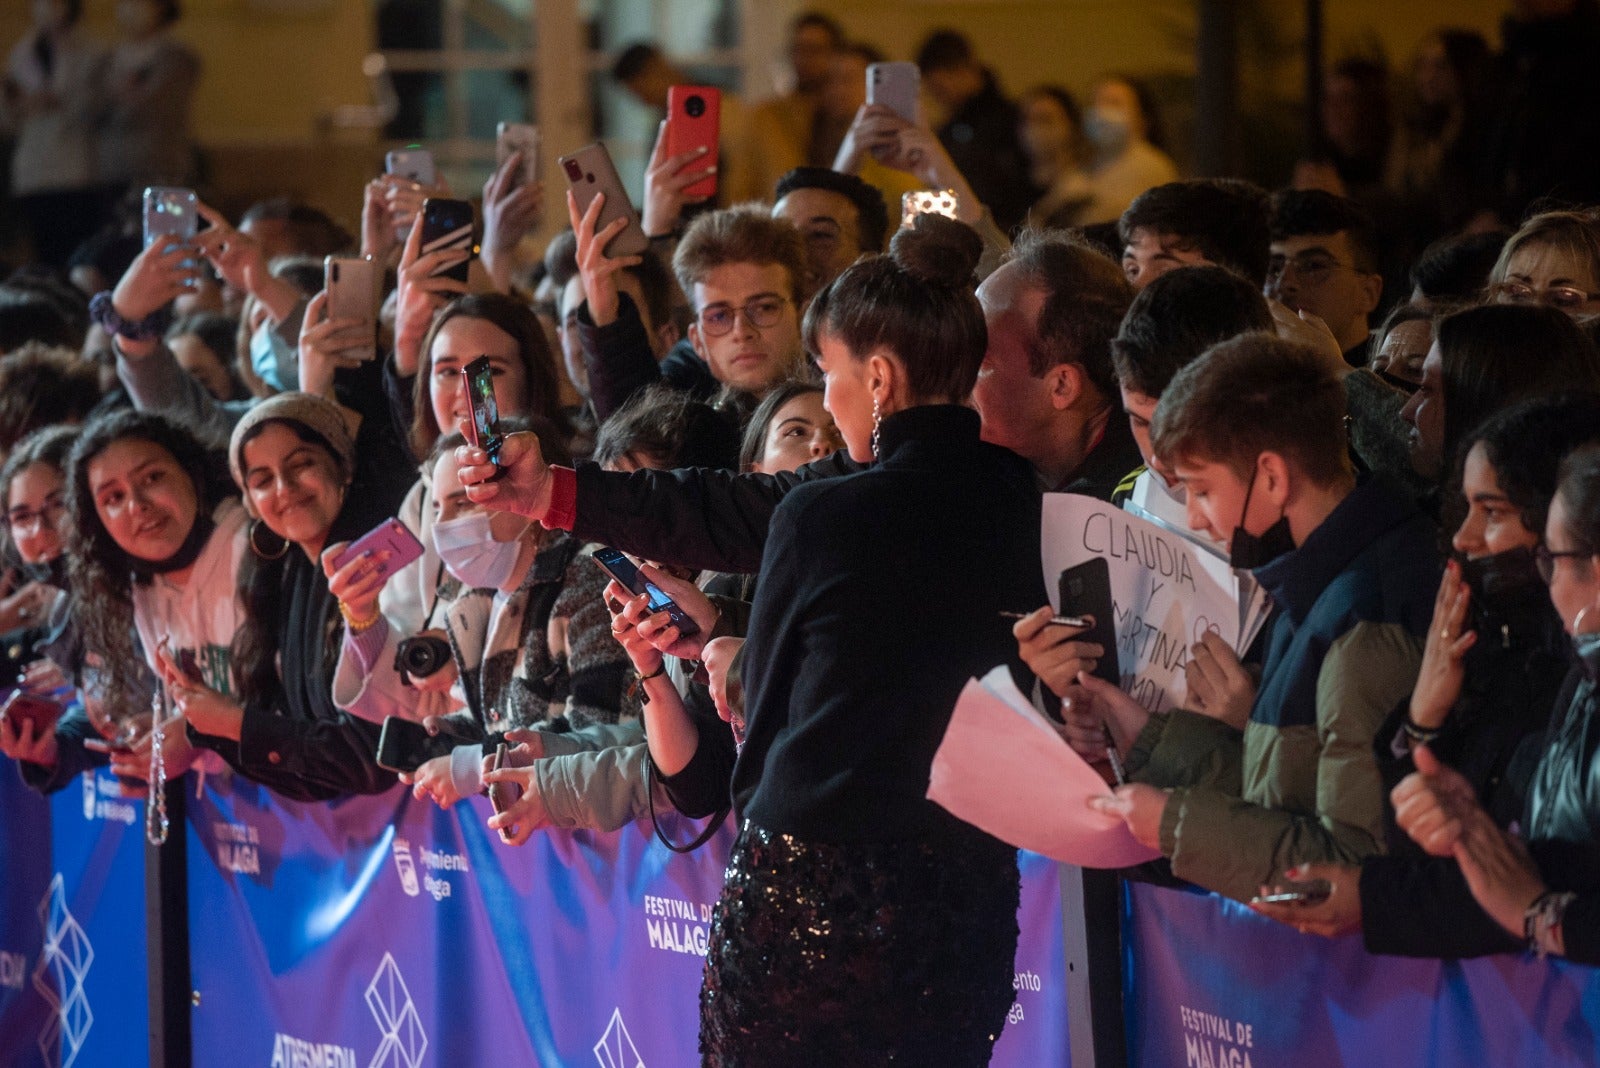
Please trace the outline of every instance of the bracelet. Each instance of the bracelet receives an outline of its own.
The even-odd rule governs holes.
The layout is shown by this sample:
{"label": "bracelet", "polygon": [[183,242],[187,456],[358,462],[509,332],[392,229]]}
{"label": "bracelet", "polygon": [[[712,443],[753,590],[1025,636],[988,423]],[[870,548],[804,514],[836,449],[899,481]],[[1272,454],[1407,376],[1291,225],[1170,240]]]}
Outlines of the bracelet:
{"label": "bracelet", "polygon": [[90,318],[110,334],[132,341],[146,341],[155,340],[163,336],[172,319],[171,306],[164,306],[141,320],[126,320],[115,309],[111,290],[104,290],[95,295],[90,304]]}
{"label": "bracelet", "polygon": [[664,657],[656,670],[649,674],[638,674],[636,671],[636,677],[640,683],[666,674],[666,665]]}
{"label": "bracelet", "polygon": [[371,616],[364,619],[355,617],[344,602],[340,601],[338,605],[340,613],[346,624],[348,631],[352,634],[359,634],[373,627],[381,617],[381,611],[374,610]]}
{"label": "bracelet", "polygon": [[1541,958],[1550,954],[1563,955],[1563,945],[1558,940],[1566,909],[1577,896],[1574,892],[1547,891],[1536,899],[1524,913],[1524,937],[1528,950]]}
{"label": "bracelet", "polygon": [[1414,722],[1408,709],[1401,726],[1404,733],[1412,742],[1425,745],[1430,744],[1440,736],[1442,730],[1424,728]]}

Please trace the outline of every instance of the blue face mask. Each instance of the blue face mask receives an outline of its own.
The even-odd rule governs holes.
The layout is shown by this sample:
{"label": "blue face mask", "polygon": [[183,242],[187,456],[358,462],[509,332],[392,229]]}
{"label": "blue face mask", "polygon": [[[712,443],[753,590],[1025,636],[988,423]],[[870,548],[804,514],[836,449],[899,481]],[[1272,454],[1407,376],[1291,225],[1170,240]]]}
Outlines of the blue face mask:
{"label": "blue face mask", "polygon": [[250,353],[252,368],[257,376],[278,391],[290,391],[298,388],[298,373],[297,352],[284,341],[269,321],[264,321],[252,334],[250,340]]}
{"label": "blue face mask", "polygon": [[1600,630],[1579,631],[1592,613],[1600,612],[1600,608],[1592,605],[1580,611],[1572,623],[1572,642],[1575,653],[1589,680],[1600,681]]}

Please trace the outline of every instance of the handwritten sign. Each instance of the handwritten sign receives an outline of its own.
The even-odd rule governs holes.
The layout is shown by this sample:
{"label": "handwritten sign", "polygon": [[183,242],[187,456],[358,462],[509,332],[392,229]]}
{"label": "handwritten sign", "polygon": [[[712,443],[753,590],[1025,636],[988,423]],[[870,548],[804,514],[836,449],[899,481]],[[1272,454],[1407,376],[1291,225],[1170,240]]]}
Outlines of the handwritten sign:
{"label": "handwritten sign", "polygon": [[1061,571],[1101,556],[1109,563],[1118,655],[1123,689],[1153,713],[1183,705],[1188,692],[1184,670],[1192,646],[1206,631],[1214,632],[1238,652],[1254,637],[1254,586],[1244,584],[1224,559],[1184,536],[1094,498],[1070,494],[1045,495],[1042,530],[1042,564],[1053,607],[1059,611],[1057,581]]}

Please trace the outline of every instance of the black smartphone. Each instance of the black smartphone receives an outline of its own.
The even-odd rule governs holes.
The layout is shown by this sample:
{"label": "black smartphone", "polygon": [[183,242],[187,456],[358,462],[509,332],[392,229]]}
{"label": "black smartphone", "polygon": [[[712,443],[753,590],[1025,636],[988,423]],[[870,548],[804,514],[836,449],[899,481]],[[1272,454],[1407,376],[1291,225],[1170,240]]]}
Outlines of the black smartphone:
{"label": "black smartphone", "polygon": [[421,255],[448,249],[466,249],[469,257],[459,263],[439,270],[436,274],[455,279],[464,283],[468,280],[470,259],[478,254],[480,248],[474,241],[474,219],[472,206],[468,201],[440,198],[429,198],[424,201],[422,216]]}
{"label": "black smartphone", "polygon": [[376,762],[379,766],[392,771],[410,773],[428,760],[447,755],[460,743],[456,738],[443,732],[431,736],[421,723],[393,716],[385,717],[380,733]]}
{"label": "black smartphone", "polygon": [[617,549],[603,546],[594,552],[595,562],[623,587],[635,595],[648,594],[651,613],[666,611],[673,624],[678,628],[680,636],[686,637],[698,633],[700,629],[691,617],[659,587],[645,580],[631,559]]}
{"label": "black smartphone", "polygon": [[463,371],[472,417],[467,429],[470,444],[484,451],[491,462],[499,466],[499,451],[505,437],[500,433],[497,403],[494,391],[492,363],[487,356],[480,356],[467,364]]}
{"label": "black smartphone", "polygon": [[1120,688],[1121,680],[1117,654],[1115,618],[1108,563],[1104,558],[1098,557],[1065,570],[1060,574],[1058,587],[1060,614],[1064,616],[1093,616],[1094,626],[1075,640],[1098,644],[1104,649],[1093,675]]}

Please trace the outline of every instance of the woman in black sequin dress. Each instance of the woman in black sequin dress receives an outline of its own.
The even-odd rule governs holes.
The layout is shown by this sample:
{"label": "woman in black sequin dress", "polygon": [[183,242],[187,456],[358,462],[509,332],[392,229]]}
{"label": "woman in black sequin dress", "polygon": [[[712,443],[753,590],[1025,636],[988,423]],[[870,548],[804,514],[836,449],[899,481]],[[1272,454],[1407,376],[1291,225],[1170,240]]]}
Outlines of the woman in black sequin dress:
{"label": "woman in black sequin dress", "polygon": [[[970,286],[980,242],[965,226],[924,215],[916,230],[897,235],[892,254],[859,262],[816,297],[807,317],[808,347],[819,354],[829,405],[854,459],[879,462],[860,474],[803,484],[787,493],[771,523],[744,656],[747,738],[733,773],[734,802],[743,820],[714,919],[701,1005],[701,1051],[711,1065],[984,1065],[1011,1005],[1019,879],[1014,850],[925,800],[931,762],[965,681],[1017,656],[1000,610],[1042,602],[1039,545],[1040,501],[1030,467],[1014,453],[980,442],[978,415],[965,405],[987,345],[984,318]],[[692,759],[661,777],[668,790],[727,766],[704,733]]]}

